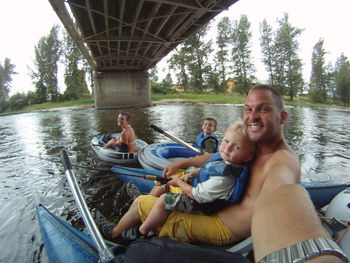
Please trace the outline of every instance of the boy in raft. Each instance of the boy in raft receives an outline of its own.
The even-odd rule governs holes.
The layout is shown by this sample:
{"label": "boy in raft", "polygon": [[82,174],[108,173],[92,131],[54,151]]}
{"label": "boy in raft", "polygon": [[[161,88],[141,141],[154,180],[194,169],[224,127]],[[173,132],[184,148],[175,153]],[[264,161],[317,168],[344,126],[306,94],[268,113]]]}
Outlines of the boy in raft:
{"label": "boy in raft", "polygon": [[213,118],[206,118],[203,122],[202,126],[202,130],[199,134],[196,139],[196,147],[208,153],[214,153],[218,152],[219,148],[219,140],[217,136],[213,133],[217,131],[217,121]]}
{"label": "boy in raft", "polygon": [[248,175],[248,168],[246,163],[253,159],[255,148],[255,144],[249,139],[243,124],[244,123],[238,122],[228,128],[220,145],[220,151],[209,158],[202,168],[196,170],[184,175],[180,178],[176,177],[169,181],[168,185],[181,188],[182,193],[166,193],[160,196],[152,210],[139,229],[140,233],[144,235],[162,225],[166,220],[168,216],[168,212],[177,211],[188,213],[212,214],[230,204],[237,202],[243,191]]}

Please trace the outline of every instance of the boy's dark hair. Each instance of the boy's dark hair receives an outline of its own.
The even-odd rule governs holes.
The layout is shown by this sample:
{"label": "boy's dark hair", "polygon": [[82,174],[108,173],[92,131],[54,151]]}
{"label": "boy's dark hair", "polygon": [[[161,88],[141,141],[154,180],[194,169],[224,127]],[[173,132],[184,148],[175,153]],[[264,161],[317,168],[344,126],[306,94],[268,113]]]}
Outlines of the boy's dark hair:
{"label": "boy's dark hair", "polygon": [[202,122],[207,121],[213,121],[216,129],[217,125],[217,121],[213,118],[209,117],[207,118]]}

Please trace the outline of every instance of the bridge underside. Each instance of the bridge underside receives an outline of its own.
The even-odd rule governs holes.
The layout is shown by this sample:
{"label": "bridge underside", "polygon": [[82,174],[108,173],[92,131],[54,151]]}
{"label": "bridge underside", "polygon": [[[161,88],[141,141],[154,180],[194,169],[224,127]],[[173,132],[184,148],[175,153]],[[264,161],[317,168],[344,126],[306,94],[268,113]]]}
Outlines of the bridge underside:
{"label": "bridge underside", "polygon": [[[198,29],[238,0],[63,0],[49,0],[52,6],[67,30],[75,41],[85,57],[89,62],[95,72],[96,87],[95,92],[101,92],[101,94],[95,94],[96,108],[121,106],[119,96],[111,99],[114,95],[131,89],[130,94],[134,94],[134,91],[142,97],[135,97],[135,105],[148,104],[150,99],[148,89],[148,79],[146,71],[154,66],[179,44]],[[106,76],[108,80],[102,81],[101,76]],[[135,90],[140,91],[140,86],[145,91],[140,93]],[[127,87],[122,86],[126,83],[130,83]],[[115,81],[110,80],[115,77]]]}

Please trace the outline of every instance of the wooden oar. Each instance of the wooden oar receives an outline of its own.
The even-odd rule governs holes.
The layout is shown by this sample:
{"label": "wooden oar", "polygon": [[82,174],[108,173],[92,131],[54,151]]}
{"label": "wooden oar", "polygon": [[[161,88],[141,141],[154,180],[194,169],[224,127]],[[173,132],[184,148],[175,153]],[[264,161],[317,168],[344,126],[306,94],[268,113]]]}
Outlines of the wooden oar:
{"label": "wooden oar", "polygon": [[92,238],[96,245],[99,254],[100,260],[99,262],[105,263],[110,262],[116,262],[115,258],[113,254],[104,241],[102,236],[97,227],[87,206],[75,177],[70,160],[65,150],[61,150],[61,161],[65,169],[65,174],[71,190],[80,212],[82,216],[84,222]]}
{"label": "wooden oar", "polygon": [[171,134],[167,132],[155,125],[152,124],[149,126],[158,132],[173,140],[178,143],[191,150],[200,155],[204,154],[203,153],[201,150],[196,148],[180,139]]}

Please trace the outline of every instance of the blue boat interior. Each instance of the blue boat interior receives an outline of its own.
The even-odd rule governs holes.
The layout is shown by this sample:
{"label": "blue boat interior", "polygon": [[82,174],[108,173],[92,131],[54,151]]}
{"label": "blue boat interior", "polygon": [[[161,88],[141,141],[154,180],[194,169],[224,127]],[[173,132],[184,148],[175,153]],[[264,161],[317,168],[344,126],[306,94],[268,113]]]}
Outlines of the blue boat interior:
{"label": "blue boat interior", "polygon": [[196,152],[195,154],[192,150],[190,150],[184,147],[163,147],[161,148],[160,148],[152,150],[152,154],[153,154],[156,156],[162,157],[162,158],[166,159],[182,157],[187,158],[196,156]]}

